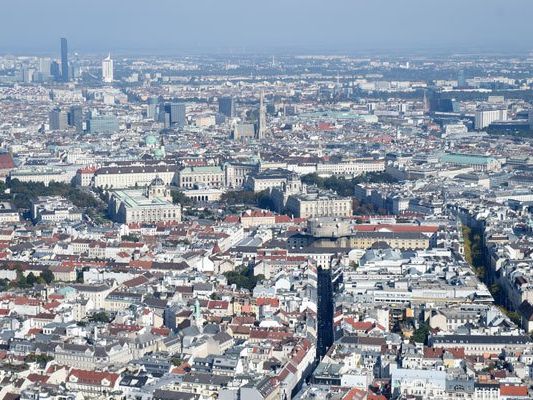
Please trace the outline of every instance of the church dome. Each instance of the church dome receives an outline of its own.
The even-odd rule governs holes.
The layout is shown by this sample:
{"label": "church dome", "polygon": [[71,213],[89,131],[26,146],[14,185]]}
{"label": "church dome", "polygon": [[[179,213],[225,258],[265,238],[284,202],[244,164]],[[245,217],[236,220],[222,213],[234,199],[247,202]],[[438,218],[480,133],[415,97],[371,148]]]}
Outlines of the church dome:
{"label": "church dome", "polygon": [[163,180],[163,179],[158,176],[157,176],[151,181],[150,186],[150,187],[159,186],[166,186],[164,181]]}
{"label": "church dome", "polygon": [[165,154],[163,150],[161,148],[157,148],[153,150],[153,154],[154,158],[159,159],[160,159],[164,158]]}
{"label": "church dome", "polygon": [[155,146],[157,143],[157,139],[155,135],[151,134],[150,134],[145,137],[145,144],[148,146]]}

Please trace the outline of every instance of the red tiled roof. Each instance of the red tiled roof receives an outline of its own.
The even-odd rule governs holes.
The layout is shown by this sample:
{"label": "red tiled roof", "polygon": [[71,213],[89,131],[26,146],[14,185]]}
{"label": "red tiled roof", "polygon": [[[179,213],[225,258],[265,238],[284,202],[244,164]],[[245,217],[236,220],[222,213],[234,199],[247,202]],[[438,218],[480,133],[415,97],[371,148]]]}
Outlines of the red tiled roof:
{"label": "red tiled roof", "polygon": [[269,305],[272,307],[279,307],[279,299],[273,298],[268,298],[260,297],[256,299],[256,305],[259,306]]}
{"label": "red tiled roof", "polygon": [[10,153],[0,153],[0,169],[10,169],[15,167],[15,165],[12,157]]}
{"label": "red tiled roof", "polygon": [[276,215],[275,220],[276,224],[287,223],[293,222],[289,216],[285,215]]}
{"label": "red tiled roof", "polygon": [[39,300],[31,298],[23,297],[16,297],[13,302],[14,302],[15,305],[26,305],[37,306],[40,304]]}
{"label": "red tiled roof", "polygon": [[250,331],[250,339],[265,339],[269,340],[280,341],[288,338],[294,336],[289,332],[266,330],[259,329],[255,329]]}
{"label": "red tiled roof", "polygon": [[170,329],[165,327],[155,327],[151,329],[151,333],[155,335],[166,336],[168,336],[170,333]]}
{"label": "red tiled roof", "polygon": [[40,383],[45,383],[48,381],[49,377],[50,376],[33,373],[30,373],[27,377],[27,379],[33,383],[39,382]]}
{"label": "red tiled roof", "polygon": [[150,260],[131,260],[129,263],[130,266],[133,267],[144,269],[151,269],[152,267],[152,261]]}
{"label": "red tiled roof", "polygon": [[268,217],[270,218],[275,216],[272,212],[265,210],[247,210],[242,214],[241,219],[244,218],[253,218],[264,217]]}
{"label": "red tiled roof", "polygon": [[239,216],[235,215],[228,215],[224,220],[225,223],[239,223],[240,221],[240,220]]}
{"label": "red tiled roof", "polygon": [[179,365],[179,366],[172,368],[171,373],[174,374],[178,375],[182,375],[186,374],[188,369],[190,369],[190,365],[186,362],[184,362]]}
{"label": "red tiled roof", "polygon": [[42,312],[40,313],[39,313],[33,318],[48,320],[52,320],[55,318],[56,314],[52,313],[48,313]]}
{"label": "red tiled roof", "polygon": [[142,328],[141,326],[137,325],[115,324],[110,324],[109,326],[109,330],[111,334],[116,334],[120,332],[137,332],[141,330]]}
{"label": "red tiled roof", "polygon": [[96,165],[90,165],[85,167],[84,167],[77,170],[77,172],[81,173],[82,174],[89,174],[93,173],[97,171],[99,167]]}
{"label": "red tiled roof", "polygon": [[349,392],[341,399],[344,400],[363,400],[367,398],[367,392],[363,390],[357,388],[353,388],[349,390]]}
{"label": "red tiled roof", "polygon": [[43,307],[48,310],[52,310],[52,309],[56,308],[61,305],[61,303],[55,300],[54,300],[50,302],[45,304],[44,305]]}
{"label": "red tiled roof", "polygon": [[256,318],[252,316],[237,316],[233,318],[231,322],[236,325],[253,325],[256,320]]}
{"label": "red tiled roof", "polygon": [[28,331],[28,336],[32,336],[38,334],[42,332],[42,329],[40,328],[30,328]]}
{"label": "red tiled roof", "polygon": [[210,300],[208,303],[207,308],[210,309],[227,309],[229,305],[229,303],[228,301],[218,300]]}
{"label": "red tiled roof", "polygon": [[150,280],[149,279],[142,275],[141,275],[126,281],[122,284],[127,287],[133,287],[140,286],[148,282]]}
{"label": "red tiled roof", "polygon": [[501,385],[500,388],[500,396],[517,396],[529,398],[528,394],[528,390],[527,386]]}
{"label": "red tiled roof", "polygon": [[113,387],[120,375],[114,373],[108,372],[91,371],[78,369],[72,369],[69,375],[68,380],[73,376],[77,378],[77,383],[80,383],[88,385],[96,385],[101,386],[103,379],[108,380]]}

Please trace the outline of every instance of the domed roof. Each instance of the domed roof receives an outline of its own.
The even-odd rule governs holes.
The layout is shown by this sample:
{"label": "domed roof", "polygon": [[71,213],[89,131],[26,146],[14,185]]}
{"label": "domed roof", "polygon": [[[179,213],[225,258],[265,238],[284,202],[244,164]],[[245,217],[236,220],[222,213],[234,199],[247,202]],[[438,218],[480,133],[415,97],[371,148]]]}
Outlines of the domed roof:
{"label": "domed roof", "polygon": [[151,134],[150,134],[145,137],[145,144],[148,145],[156,145],[157,143],[157,139],[155,135]]}
{"label": "domed roof", "polygon": [[159,158],[164,158],[165,154],[164,152],[161,148],[157,148],[153,150],[153,156],[156,158],[161,159]]}
{"label": "domed roof", "polygon": [[165,184],[163,180],[158,176],[157,176],[151,181],[150,185],[151,187],[154,186],[165,186]]}

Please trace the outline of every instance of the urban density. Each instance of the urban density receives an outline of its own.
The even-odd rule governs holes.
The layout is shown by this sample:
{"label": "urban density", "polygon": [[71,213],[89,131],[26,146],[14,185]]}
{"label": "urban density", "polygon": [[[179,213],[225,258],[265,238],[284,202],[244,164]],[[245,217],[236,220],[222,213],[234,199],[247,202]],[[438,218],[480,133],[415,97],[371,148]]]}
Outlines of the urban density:
{"label": "urban density", "polygon": [[49,54],[0,54],[0,399],[15,400],[215,400],[514,400],[533,399],[533,53],[499,54],[458,53],[350,54],[221,52],[166,55],[125,54],[119,51],[83,52],[70,37],[57,37]]}

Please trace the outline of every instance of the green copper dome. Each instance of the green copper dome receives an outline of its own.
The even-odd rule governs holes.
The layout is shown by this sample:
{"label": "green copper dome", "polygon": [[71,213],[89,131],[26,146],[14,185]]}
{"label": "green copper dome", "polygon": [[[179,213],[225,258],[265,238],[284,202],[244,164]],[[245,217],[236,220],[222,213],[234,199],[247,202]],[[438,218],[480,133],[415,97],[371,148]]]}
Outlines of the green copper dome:
{"label": "green copper dome", "polygon": [[148,146],[152,146],[156,145],[158,140],[157,139],[155,135],[150,134],[145,137],[145,144]]}

